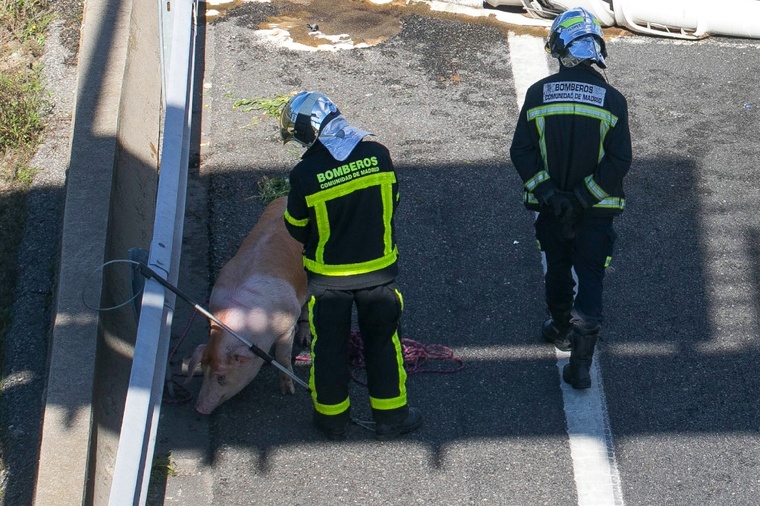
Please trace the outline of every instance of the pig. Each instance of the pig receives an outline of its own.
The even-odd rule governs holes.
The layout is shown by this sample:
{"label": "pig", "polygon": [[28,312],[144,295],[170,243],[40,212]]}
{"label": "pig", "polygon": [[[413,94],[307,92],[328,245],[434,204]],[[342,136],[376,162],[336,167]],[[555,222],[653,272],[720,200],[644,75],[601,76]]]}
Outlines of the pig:
{"label": "pig", "polygon": [[[306,315],[307,281],[302,259],[302,245],[290,236],[285,227],[283,216],[287,197],[280,197],[268,205],[234,257],[224,265],[210,295],[209,310],[214,316],[235,332],[267,353],[274,346],[274,359],[291,372],[293,340],[297,333],[301,345],[308,345],[309,333]],[[200,414],[209,414],[222,403],[238,393],[256,377],[264,361],[253,353],[244,343],[210,320],[210,337],[208,342],[197,347],[188,365],[190,371],[202,368],[203,382],[195,408]],[[295,394],[293,379],[280,371],[279,387],[282,394]]]}

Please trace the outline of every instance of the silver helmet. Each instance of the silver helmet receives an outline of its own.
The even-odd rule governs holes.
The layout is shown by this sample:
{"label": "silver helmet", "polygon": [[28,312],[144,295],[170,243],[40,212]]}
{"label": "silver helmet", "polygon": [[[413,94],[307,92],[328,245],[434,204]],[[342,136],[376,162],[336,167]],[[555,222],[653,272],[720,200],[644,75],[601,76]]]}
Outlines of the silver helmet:
{"label": "silver helmet", "polygon": [[282,109],[280,117],[280,132],[284,143],[294,140],[308,149],[316,140],[326,119],[330,116],[334,117],[340,114],[338,108],[328,97],[321,93],[313,91],[309,92],[303,91],[291,97]]}
{"label": "silver helmet", "polygon": [[341,161],[345,160],[357,144],[370,133],[351,126],[341,114],[336,105],[324,94],[314,91],[302,91],[290,98],[283,108],[280,115],[280,132],[284,143],[294,140],[306,148],[311,147],[318,139],[330,152],[334,158]]}
{"label": "silver helmet", "polygon": [[587,60],[597,64],[601,68],[607,68],[604,60],[607,55],[605,43],[600,23],[595,17],[583,8],[578,7],[565,11],[556,18],[552,25],[549,38],[545,46],[546,51],[559,60],[565,67],[572,67]]}

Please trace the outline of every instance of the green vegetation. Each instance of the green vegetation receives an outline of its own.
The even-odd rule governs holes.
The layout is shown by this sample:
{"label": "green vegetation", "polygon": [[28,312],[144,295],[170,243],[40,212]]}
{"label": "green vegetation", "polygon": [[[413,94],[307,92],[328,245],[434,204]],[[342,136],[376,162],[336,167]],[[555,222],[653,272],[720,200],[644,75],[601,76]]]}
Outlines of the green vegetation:
{"label": "green vegetation", "polygon": [[279,111],[289,98],[287,95],[279,95],[273,98],[246,98],[235,100],[233,104],[233,109],[239,109],[244,112],[261,111],[270,116],[275,118],[279,116]]}
{"label": "green vegetation", "polygon": [[170,453],[154,457],[151,469],[151,480],[164,480],[169,477],[173,477],[177,475],[175,464]]}
{"label": "green vegetation", "polygon": [[26,191],[32,181],[34,170],[29,164],[41,141],[45,125],[44,118],[49,109],[46,93],[41,83],[41,69],[39,62],[45,40],[44,31],[52,18],[49,2],[45,0],[0,0],[0,103],[4,105],[0,110],[0,215],[0,271],[0,341],[8,328],[15,283],[15,261],[6,259],[14,259],[23,229],[23,213]]}
{"label": "green vegetation", "polygon": [[[281,94],[273,98],[246,98],[234,100],[232,108],[241,110],[243,112],[262,111],[264,117],[278,118],[282,107],[286,104],[290,97],[289,95]],[[265,205],[271,203],[274,199],[287,195],[290,187],[287,179],[262,176],[258,183],[260,193],[259,196]],[[224,95],[228,98],[232,98],[231,94]],[[258,123],[258,119],[254,119],[254,124]]]}
{"label": "green vegetation", "polygon": [[258,183],[260,193],[260,197],[265,205],[269,204],[278,197],[287,196],[290,188],[289,181],[284,178],[275,178],[267,176],[262,176]]}
{"label": "green vegetation", "polygon": [[44,118],[50,107],[45,91],[41,83],[41,68],[38,62],[44,48],[46,29],[52,18],[48,0],[0,0],[0,67],[0,103],[4,104],[0,111],[0,149],[3,155],[0,161],[0,175],[6,184],[16,182],[28,185],[30,178],[24,177],[17,181],[18,176],[31,174],[28,165],[40,142],[44,126]]}

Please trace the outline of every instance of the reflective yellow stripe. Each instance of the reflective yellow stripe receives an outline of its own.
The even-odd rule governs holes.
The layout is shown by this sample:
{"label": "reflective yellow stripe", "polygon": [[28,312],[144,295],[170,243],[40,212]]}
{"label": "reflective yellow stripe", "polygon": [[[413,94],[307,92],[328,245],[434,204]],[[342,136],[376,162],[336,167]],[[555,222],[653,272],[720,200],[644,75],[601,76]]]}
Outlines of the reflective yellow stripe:
{"label": "reflective yellow stripe", "polygon": [[370,397],[370,404],[373,409],[382,410],[387,410],[396,409],[407,405],[407,393],[405,385],[407,376],[404,365],[403,349],[397,331],[392,338],[396,352],[397,365],[399,382],[398,388],[400,393],[397,397],[381,399]]}
{"label": "reflective yellow stripe", "polygon": [[[594,204],[592,208],[615,209],[624,210],[626,207],[626,201],[624,198],[616,197],[607,197]],[[527,192],[523,192],[523,203],[539,205],[538,201],[532,193],[525,191]]]}
{"label": "reflective yellow stripe", "polygon": [[312,388],[312,394],[313,404],[316,411],[324,415],[332,416],[341,414],[347,410],[350,406],[350,399],[348,398],[344,401],[339,404],[331,405],[327,405],[321,404],[316,401],[316,393]]}
{"label": "reflective yellow stripe", "polygon": [[287,209],[286,209],[284,214],[285,220],[293,226],[302,227],[306,226],[309,222],[309,218],[301,219],[300,220],[295,218],[289,213]]}
{"label": "reflective yellow stripe", "polygon": [[[319,274],[334,276],[344,276],[362,274],[379,270],[395,263],[397,259],[397,250],[392,241],[392,234],[391,221],[393,214],[393,185],[396,181],[395,172],[382,172],[375,174],[367,175],[306,197],[307,206],[314,208],[319,241],[315,250],[314,259],[304,258],[304,265],[309,271]],[[325,248],[330,238],[331,232],[327,207],[327,202],[347,195],[355,191],[369,188],[379,186],[383,203],[384,243],[383,257],[362,263],[334,265],[326,264],[324,258]]]}
{"label": "reflective yellow stripe", "polygon": [[598,162],[600,162],[604,156],[605,153],[603,145],[604,145],[604,140],[611,127],[611,123],[604,121],[600,121],[600,144],[599,149]]}
{"label": "reflective yellow stripe", "polygon": [[534,196],[532,192],[528,192],[526,191],[524,192],[523,193],[523,199],[524,203],[526,203],[538,205],[539,203],[535,196]]}
{"label": "reflective yellow stripe", "polygon": [[546,170],[541,170],[534,176],[523,185],[530,191],[533,191],[539,184],[551,178]]}
{"label": "reflective yellow stripe", "polygon": [[[381,194],[383,209],[383,215],[384,235],[383,239],[384,243],[384,258],[390,255],[396,256],[395,249],[392,240],[392,232],[391,221],[392,219],[394,206],[392,188],[392,184],[384,184],[381,188]],[[395,182],[395,177],[393,179]]]}
{"label": "reflective yellow stripe", "polygon": [[593,207],[596,208],[617,209],[624,210],[626,206],[626,202],[625,199],[617,197],[610,197],[602,200],[594,205]]}
{"label": "reflective yellow stripe", "polygon": [[608,123],[613,126],[615,126],[619,118],[603,108],[577,103],[566,102],[568,103],[558,103],[541,106],[530,109],[527,113],[527,121],[553,115],[576,115],[594,118]]}
{"label": "reflective yellow stripe", "polygon": [[370,396],[370,404],[371,408],[378,410],[388,410],[395,409],[403,407],[407,404],[407,397],[405,393],[403,396],[396,397],[388,399],[377,399]]}
{"label": "reflective yellow stripe", "polygon": [[394,248],[391,253],[380,258],[365,262],[360,263],[331,265],[309,259],[305,257],[303,258],[304,266],[310,271],[319,274],[334,276],[345,276],[362,274],[379,270],[391,265],[396,262],[398,254],[397,248]]}
{"label": "reflective yellow stripe", "polygon": [[539,139],[539,145],[541,158],[543,162],[544,168],[547,174],[547,179],[549,178],[548,171],[548,159],[546,143],[545,128],[545,118],[541,117],[537,117],[535,123]]}
{"label": "reflective yellow stripe", "polygon": [[602,200],[609,196],[596,182],[593,177],[593,175],[589,175],[584,179],[585,185],[587,189],[597,200]]}
{"label": "reflective yellow stripe", "polygon": [[[317,393],[314,376],[314,367],[310,367],[309,384],[313,404],[316,411],[325,415],[337,415],[347,410],[350,406],[350,398],[347,398],[339,404],[329,405],[317,403]],[[311,296],[308,302],[309,323],[312,336],[311,345],[311,359],[313,364],[315,359],[314,352],[315,345],[319,337],[313,323],[313,308],[316,301],[315,297]]]}
{"label": "reflective yellow stripe", "polygon": [[[309,299],[308,304],[309,324],[312,337],[310,345],[310,352],[312,363],[314,363],[314,347],[317,341],[318,337],[313,321],[313,307],[316,302],[316,298],[312,295]],[[313,402],[316,404],[316,393],[314,373],[314,368],[310,366],[309,385]]]}
{"label": "reflective yellow stripe", "polygon": [[[314,206],[318,231],[318,243],[315,251],[316,263],[320,264],[324,263],[324,250],[331,234],[327,208],[325,201],[321,201]],[[304,263],[308,260],[304,257]]]}
{"label": "reflective yellow stripe", "polygon": [[391,185],[397,181],[393,172],[383,172],[379,173],[360,177],[351,181],[313,194],[306,197],[306,205],[313,207],[320,203],[344,196],[358,190],[385,184]]}

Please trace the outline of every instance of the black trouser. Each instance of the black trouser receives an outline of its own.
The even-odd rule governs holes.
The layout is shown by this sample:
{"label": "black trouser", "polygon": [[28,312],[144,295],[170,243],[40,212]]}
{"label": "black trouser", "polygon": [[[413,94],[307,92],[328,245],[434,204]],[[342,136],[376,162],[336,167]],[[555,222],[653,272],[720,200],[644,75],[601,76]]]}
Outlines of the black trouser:
{"label": "black trouser", "polygon": [[403,301],[395,283],[356,290],[335,290],[309,286],[312,294],[308,307],[312,334],[311,352],[312,364],[309,381],[315,410],[322,415],[338,415],[346,412],[350,406],[348,383],[350,379],[348,356],[348,341],[350,336],[353,306],[356,305],[359,328],[363,344],[370,403],[374,413],[392,413],[407,405],[406,378],[402,348],[398,334],[398,327],[403,307]]}
{"label": "black trouser", "polygon": [[[613,228],[613,217],[596,217],[583,215],[575,225],[575,235],[573,239],[566,238],[559,219],[550,212],[541,212],[535,222],[536,235],[541,251],[545,252],[547,267],[545,278],[546,302],[550,313],[557,314],[573,310],[576,316],[591,325],[601,324],[603,319],[603,278],[612,256],[616,235]],[[578,279],[578,291],[574,298],[575,282],[572,275],[573,268]]]}

